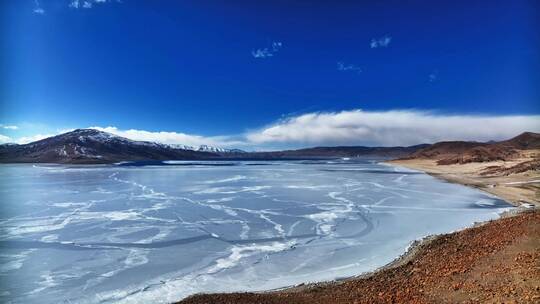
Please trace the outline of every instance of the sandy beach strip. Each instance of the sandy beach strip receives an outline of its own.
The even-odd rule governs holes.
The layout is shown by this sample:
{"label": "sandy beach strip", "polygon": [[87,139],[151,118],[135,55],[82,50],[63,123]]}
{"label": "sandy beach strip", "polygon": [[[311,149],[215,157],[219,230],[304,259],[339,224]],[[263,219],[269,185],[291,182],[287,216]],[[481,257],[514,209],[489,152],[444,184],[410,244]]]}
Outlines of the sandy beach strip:
{"label": "sandy beach strip", "polygon": [[[408,159],[406,160],[397,160],[389,161],[388,163],[412,169],[419,170],[431,175],[449,182],[461,184],[468,186],[474,187],[494,195],[516,206],[520,206],[525,203],[540,206],[540,171],[529,171],[517,174],[505,175],[483,175],[482,173],[491,167],[502,166],[510,166],[515,164],[508,162],[494,162],[474,163],[450,165],[437,165],[436,160],[424,159]],[[519,163],[522,160],[516,160],[515,163]]]}

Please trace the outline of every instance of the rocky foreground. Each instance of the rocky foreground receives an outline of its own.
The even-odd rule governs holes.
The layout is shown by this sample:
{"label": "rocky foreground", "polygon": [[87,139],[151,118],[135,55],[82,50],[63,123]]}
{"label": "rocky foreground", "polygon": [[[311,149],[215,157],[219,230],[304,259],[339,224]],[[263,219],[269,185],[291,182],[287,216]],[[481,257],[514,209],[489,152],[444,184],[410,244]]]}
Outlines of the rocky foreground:
{"label": "rocky foreground", "polygon": [[192,296],[180,302],[185,304],[218,303],[540,303],[540,211],[529,210],[518,215],[489,222],[477,227],[429,239],[416,246],[412,252],[395,265],[362,278],[351,279],[341,282],[307,285],[281,291],[260,293],[205,294]]}

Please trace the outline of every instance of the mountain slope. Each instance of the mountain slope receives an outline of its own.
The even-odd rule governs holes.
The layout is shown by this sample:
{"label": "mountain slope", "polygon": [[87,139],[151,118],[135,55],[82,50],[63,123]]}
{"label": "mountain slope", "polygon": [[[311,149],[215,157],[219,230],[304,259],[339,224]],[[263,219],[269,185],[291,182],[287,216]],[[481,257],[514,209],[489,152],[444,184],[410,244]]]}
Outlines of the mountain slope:
{"label": "mountain slope", "polygon": [[0,162],[36,162],[67,163],[109,163],[121,161],[148,160],[193,159],[200,159],[218,156],[212,153],[173,148],[166,145],[151,142],[135,141],[105,132],[91,129],[78,129],[73,131],[27,144],[21,145],[0,145]]}
{"label": "mountain slope", "polygon": [[420,150],[413,153],[407,158],[412,159],[417,158],[432,159],[437,160],[438,165],[461,164],[475,162],[485,162],[501,160],[504,161],[514,159],[521,156],[522,151],[529,150],[540,149],[540,133],[525,132],[511,139],[503,141],[486,143],[457,141],[451,142],[440,142]]}
{"label": "mountain slope", "polygon": [[495,143],[496,146],[503,147],[510,147],[516,149],[528,150],[531,149],[540,149],[540,134],[531,132],[525,132],[513,138],[508,140]]}

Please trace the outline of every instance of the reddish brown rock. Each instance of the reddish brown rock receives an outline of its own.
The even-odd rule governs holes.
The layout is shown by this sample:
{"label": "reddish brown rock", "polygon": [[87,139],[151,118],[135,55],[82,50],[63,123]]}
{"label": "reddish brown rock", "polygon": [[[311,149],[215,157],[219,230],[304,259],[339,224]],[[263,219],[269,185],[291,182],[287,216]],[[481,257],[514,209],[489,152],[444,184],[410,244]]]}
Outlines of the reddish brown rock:
{"label": "reddish brown rock", "polygon": [[205,294],[190,297],[181,302],[185,304],[232,303],[356,303],[484,303],[538,303],[540,298],[540,212],[536,211],[489,222],[481,226],[438,237],[431,241],[420,245],[416,254],[412,258],[398,266],[377,272],[368,277],[341,282],[305,286],[277,292],[259,293]]}

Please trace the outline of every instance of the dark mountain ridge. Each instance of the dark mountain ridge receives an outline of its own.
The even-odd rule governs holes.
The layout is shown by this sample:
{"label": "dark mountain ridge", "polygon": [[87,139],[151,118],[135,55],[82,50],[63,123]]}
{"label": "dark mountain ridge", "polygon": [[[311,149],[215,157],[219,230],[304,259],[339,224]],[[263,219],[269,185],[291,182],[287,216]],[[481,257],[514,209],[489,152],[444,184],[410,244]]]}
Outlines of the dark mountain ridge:
{"label": "dark mountain ridge", "polygon": [[91,129],[78,129],[73,131],[22,145],[9,144],[0,146],[0,162],[5,163],[85,163],[89,164],[108,163],[123,161],[152,160],[187,159],[204,159],[218,156],[218,154],[181,149],[176,149],[166,145],[151,142],[135,141],[105,132]]}
{"label": "dark mountain ridge", "polygon": [[0,145],[0,163],[59,163],[90,164],[111,163],[125,161],[195,160],[266,159],[270,160],[289,159],[337,158],[368,157],[403,158],[418,158],[435,159],[440,164],[449,164],[512,159],[519,156],[521,150],[540,149],[540,133],[526,132],[509,140],[487,143],[459,141],[451,141],[441,142],[431,145],[424,144],[406,147],[376,147],[354,146],[317,147],[294,150],[263,152],[247,152],[240,150],[231,150],[208,147],[203,150],[194,150],[181,145],[171,145],[142,141],[136,141],[93,129],[79,129],[23,145],[13,144]]}
{"label": "dark mountain ridge", "polygon": [[222,149],[207,149],[213,152],[182,148],[188,146],[163,144],[152,142],[136,141],[93,129],[79,129],[23,145],[11,144],[0,145],[0,163],[59,163],[90,164],[111,163],[123,161],[193,160],[263,159],[296,159],[319,158],[356,157],[368,156],[394,158],[406,156],[429,145],[419,145],[408,147],[372,147],[354,146],[320,147],[293,150],[266,152],[246,152],[235,149],[230,150]]}
{"label": "dark mountain ridge", "polygon": [[396,146],[398,147],[377,147],[355,146],[316,147],[293,150],[276,151],[266,152],[260,152],[248,153],[252,157],[273,159],[286,158],[312,158],[345,157],[349,158],[354,157],[363,157],[372,156],[393,158],[406,156],[422,148],[430,146],[426,144],[418,145],[406,147]]}

